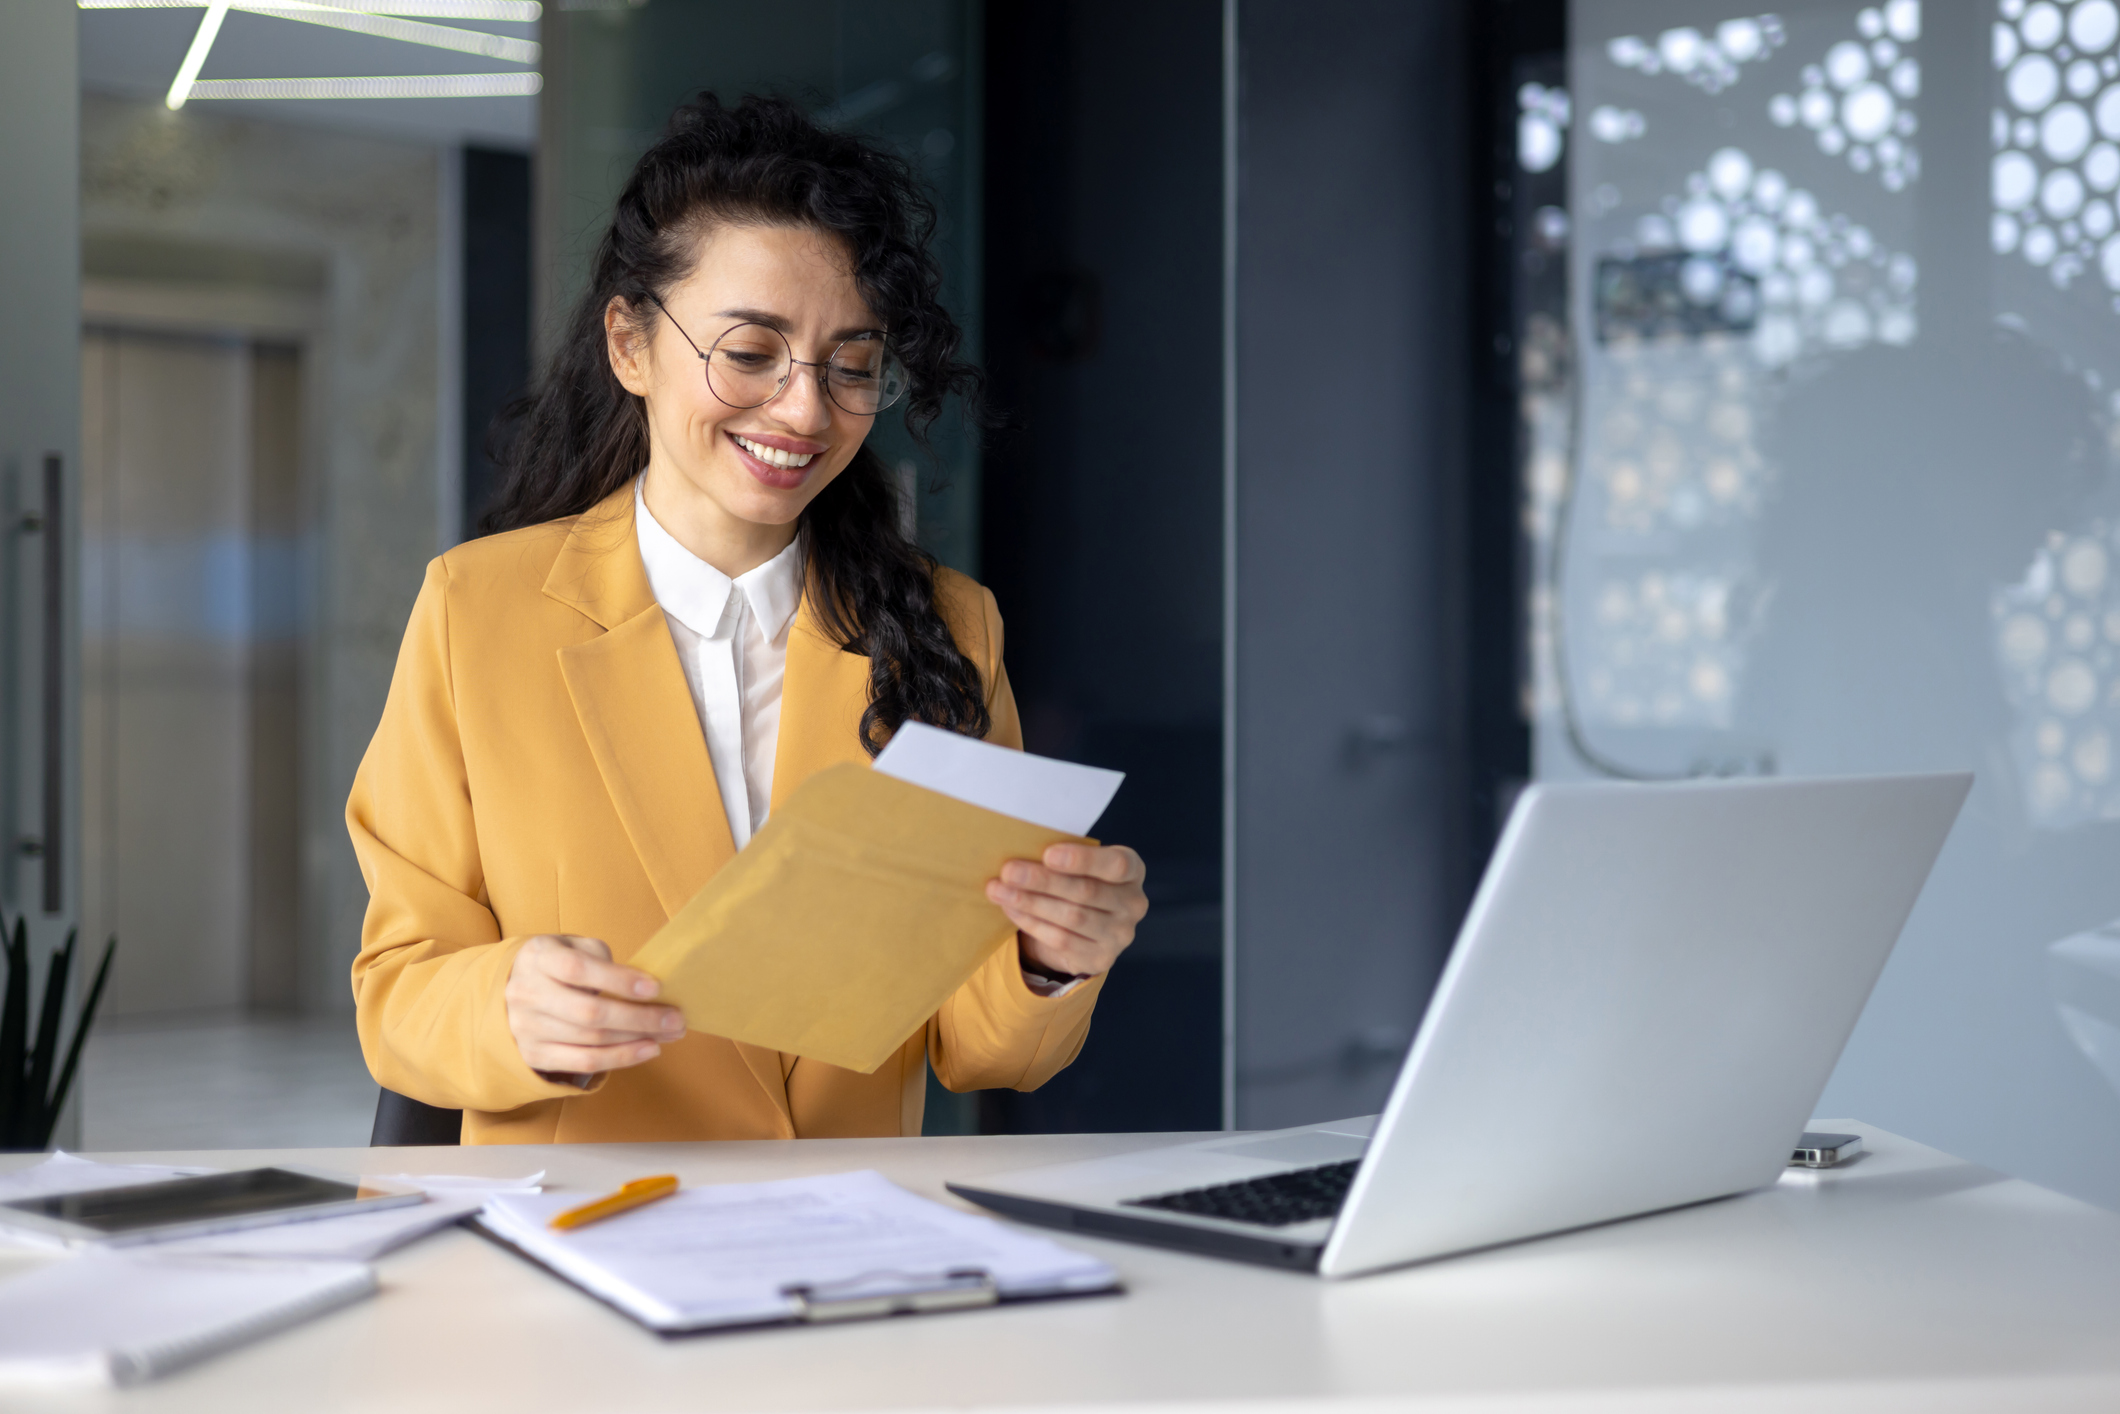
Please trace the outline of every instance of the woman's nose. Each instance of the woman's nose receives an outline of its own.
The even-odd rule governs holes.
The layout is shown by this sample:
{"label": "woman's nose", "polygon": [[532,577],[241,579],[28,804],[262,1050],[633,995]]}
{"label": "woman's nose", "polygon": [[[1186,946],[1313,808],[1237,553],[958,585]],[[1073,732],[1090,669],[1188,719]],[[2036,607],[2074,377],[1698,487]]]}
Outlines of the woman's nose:
{"label": "woman's nose", "polygon": [[774,404],[776,414],[795,431],[821,432],[831,424],[832,409],[823,386],[823,370],[797,363],[788,384]]}

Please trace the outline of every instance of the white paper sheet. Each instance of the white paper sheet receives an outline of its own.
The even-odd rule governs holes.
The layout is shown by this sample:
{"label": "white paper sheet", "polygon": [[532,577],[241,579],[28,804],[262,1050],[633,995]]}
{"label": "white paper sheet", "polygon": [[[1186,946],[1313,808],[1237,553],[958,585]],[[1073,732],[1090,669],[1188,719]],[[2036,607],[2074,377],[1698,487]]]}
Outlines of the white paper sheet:
{"label": "white paper sheet", "polygon": [[171,1166],[151,1164],[123,1165],[90,1160],[59,1150],[38,1163],[0,1176],[0,1202],[59,1193],[81,1192],[215,1172],[208,1168]]}
{"label": "white paper sheet", "polygon": [[565,1233],[549,1228],[550,1217],[584,1200],[578,1193],[499,1198],[489,1205],[480,1221],[539,1260],[656,1329],[691,1329],[788,1318],[799,1309],[783,1288],[798,1284],[831,1289],[906,1289],[973,1267],[985,1271],[1005,1297],[1105,1290],[1117,1282],[1110,1266],[1052,1241],[912,1195],[871,1170],[773,1182],[695,1187],[624,1214]]}
{"label": "white paper sheet", "polygon": [[974,805],[1053,829],[1086,835],[1101,816],[1124,779],[1124,773],[1031,755],[918,723],[906,723],[874,760],[874,770]]}
{"label": "white paper sheet", "polygon": [[517,1180],[428,1175],[389,1175],[392,1180],[426,1189],[429,1199],[417,1205],[212,1234],[154,1244],[155,1252],[292,1259],[331,1259],[369,1261],[478,1212],[495,1196],[538,1193],[543,1176],[543,1170]]}

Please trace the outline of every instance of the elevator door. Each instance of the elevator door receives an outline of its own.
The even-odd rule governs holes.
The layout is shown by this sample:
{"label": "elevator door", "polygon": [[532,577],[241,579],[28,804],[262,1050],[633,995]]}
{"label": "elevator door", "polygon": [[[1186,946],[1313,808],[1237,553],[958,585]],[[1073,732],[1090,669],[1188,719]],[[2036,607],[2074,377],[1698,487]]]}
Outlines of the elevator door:
{"label": "elevator door", "polygon": [[114,972],[108,1007],[114,1013],[189,1011],[291,1003],[296,919],[298,541],[295,534],[299,361],[295,351],[231,339],[90,329],[83,337],[83,924],[89,938],[117,935],[125,964]]}

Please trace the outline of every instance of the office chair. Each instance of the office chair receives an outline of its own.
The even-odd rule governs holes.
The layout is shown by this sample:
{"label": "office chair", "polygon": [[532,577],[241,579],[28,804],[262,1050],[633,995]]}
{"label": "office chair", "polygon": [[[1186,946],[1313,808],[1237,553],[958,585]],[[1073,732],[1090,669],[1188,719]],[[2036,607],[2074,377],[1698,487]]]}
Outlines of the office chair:
{"label": "office chair", "polygon": [[386,1088],[380,1088],[371,1135],[371,1146],[414,1146],[457,1145],[461,1143],[462,1111],[428,1105]]}

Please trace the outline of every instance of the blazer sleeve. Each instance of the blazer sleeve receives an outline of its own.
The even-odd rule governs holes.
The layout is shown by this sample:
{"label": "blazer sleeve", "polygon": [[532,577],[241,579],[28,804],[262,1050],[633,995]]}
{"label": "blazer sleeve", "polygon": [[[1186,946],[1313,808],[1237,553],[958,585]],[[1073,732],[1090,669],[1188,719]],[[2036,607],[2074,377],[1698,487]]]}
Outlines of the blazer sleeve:
{"label": "blazer sleeve", "polygon": [[380,724],[358,770],[346,811],[349,832],[370,897],[352,977],[359,1035],[366,1062],[378,1083],[425,1104],[500,1113],[540,1100],[582,1095],[577,1085],[547,1080],[524,1062],[508,1027],[503,988],[523,939],[504,939],[484,898],[484,880],[456,709],[450,656],[447,566],[439,558],[430,564],[403,641]]}
{"label": "blazer sleeve", "polygon": [[[1045,997],[1033,992],[1024,980],[1012,929],[977,972],[944,1002],[928,1026],[928,1056],[937,1077],[948,1090],[958,1092],[986,1088],[1036,1089],[1074,1060],[1088,1036],[1091,1015],[1107,974],[1078,983],[1063,996]],[[1002,625],[992,593],[979,586],[977,653],[986,689],[991,725],[987,740],[1022,750],[1022,726],[1002,661]]]}

